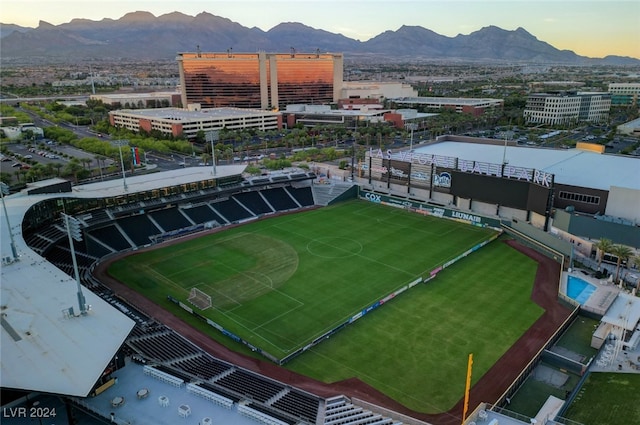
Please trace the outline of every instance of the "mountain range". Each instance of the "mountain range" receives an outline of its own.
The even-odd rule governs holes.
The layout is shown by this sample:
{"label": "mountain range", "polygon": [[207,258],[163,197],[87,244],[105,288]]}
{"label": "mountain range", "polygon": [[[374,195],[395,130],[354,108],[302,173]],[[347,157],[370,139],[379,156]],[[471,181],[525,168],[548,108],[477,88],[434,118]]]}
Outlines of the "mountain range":
{"label": "mountain range", "polygon": [[37,28],[26,28],[11,24],[0,24],[0,48],[3,60],[16,59],[46,60],[111,59],[172,60],[178,52],[213,51],[258,52],[288,52],[293,49],[298,52],[333,52],[344,53],[345,57],[366,55],[395,60],[429,61],[436,60],[519,63],[552,63],[578,65],[640,65],[640,59],[618,56],[608,56],[604,58],[591,58],[580,56],[569,50],[560,50],[540,40],[522,28],[511,31],[492,26],[486,27],[467,35],[448,37],[419,26],[403,26],[395,31],[386,31],[364,42],[297,23],[282,23],[267,31],[245,27],[228,19],[205,12],[192,16],[177,12],[156,16],[148,12],[131,12],[118,19],[103,19],[99,21],[76,19],[56,26],[41,20]]}

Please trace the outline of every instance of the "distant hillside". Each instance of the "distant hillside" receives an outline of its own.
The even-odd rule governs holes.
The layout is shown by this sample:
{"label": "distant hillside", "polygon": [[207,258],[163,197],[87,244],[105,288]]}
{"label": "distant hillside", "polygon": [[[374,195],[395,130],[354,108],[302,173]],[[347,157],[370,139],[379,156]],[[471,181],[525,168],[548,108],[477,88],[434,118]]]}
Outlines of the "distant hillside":
{"label": "distant hillside", "polygon": [[0,48],[3,58],[75,59],[80,58],[119,58],[157,60],[174,58],[177,52],[204,51],[226,51],[230,49],[236,52],[289,52],[292,46],[299,52],[341,52],[347,55],[373,54],[387,58],[409,57],[415,60],[448,60],[521,62],[534,63],[560,63],[580,65],[598,64],[619,65],[640,65],[640,60],[628,57],[610,56],[599,59],[580,56],[571,51],[558,49],[538,39],[522,28],[510,32],[494,26],[485,27],[468,35],[444,36],[419,26],[403,26],[395,31],[387,31],[365,42],[310,27],[300,23],[282,23],[266,32],[258,28],[248,28],[228,19],[203,12],[194,17],[175,12],[157,17],[148,12],[139,11],[127,14],[118,20],[108,19],[97,21],[75,19],[66,24],[54,25],[41,21],[37,28],[31,29],[9,24],[0,24]]}

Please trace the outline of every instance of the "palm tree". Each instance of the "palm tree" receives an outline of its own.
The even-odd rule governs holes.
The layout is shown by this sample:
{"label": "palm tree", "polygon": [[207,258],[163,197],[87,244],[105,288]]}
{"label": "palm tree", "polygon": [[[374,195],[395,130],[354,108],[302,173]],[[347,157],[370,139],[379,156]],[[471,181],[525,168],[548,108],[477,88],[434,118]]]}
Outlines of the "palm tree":
{"label": "palm tree", "polygon": [[76,158],[72,158],[68,164],[64,167],[66,172],[74,176],[74,180],[77,185],[78,179],[78,173],[84,168],[80,165],[80,161]]}
{"label": "palm tree", "polygon": [[611,254],[615,255],[617,258],[615,281],[618,281],[620,266],[623,261],[627,261],[631,256],[633,252],[628,246],[616,244],[611,249]]}
{"label": "palm tree", "polygon": [[52,167],[56,169],[56,173],[59,178],[60,176],[60,171],[64,166],[64,164],[60,163],[54,163]]}
{"label": "palm tree", "polygon": [[604,238],[599,239],[594,245],[599,252],[598,259],[598,270],[600,270],[601,265],[603,258],[605,254],[610,252],[612,247],[613,247],[613,243],[611,240]]}
{"label": "palm tree", "polygon": [[103,155],[95,155],[96,162],[97,162],[101,178],[102,180],[103,176],[103,166],[104,162],[107,158]]}
{"label": "palm tree", "polygon": [[94,161],[90,158],[81,158],[80,160],[83,165],[84,168],[88,168],[91,164]]}
{"label": "palm tree", "polygon": [[0,172],[0,181],[8,185],[10,185],[12,180],[12,176],[10,173],[6,172]]}
{"label": "palm tree", "polygon": [[16,173],[18,176],[18,182],[22,181],[20,180],[25,180],[26,183],[26,178],[27,170],[21,169],[19,169]]}
{"label": "palm tree", "polygon": [[52,163],[48,163],[44,165],[44,172],[45,176],[53,176],[55,175],[55,171],[54,164]]}

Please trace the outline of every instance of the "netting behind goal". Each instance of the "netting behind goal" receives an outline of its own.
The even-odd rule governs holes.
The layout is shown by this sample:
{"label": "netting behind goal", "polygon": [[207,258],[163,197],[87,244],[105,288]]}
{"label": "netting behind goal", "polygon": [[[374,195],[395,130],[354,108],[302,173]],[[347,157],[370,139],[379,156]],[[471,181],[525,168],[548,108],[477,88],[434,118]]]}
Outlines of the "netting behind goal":
{"label": "netting behind goal", "polygon": [[188,301],[199,309],[204,310],[211,307],[212,303],[211,296],[200,290],[196,288],[192,288],[189,296]]}

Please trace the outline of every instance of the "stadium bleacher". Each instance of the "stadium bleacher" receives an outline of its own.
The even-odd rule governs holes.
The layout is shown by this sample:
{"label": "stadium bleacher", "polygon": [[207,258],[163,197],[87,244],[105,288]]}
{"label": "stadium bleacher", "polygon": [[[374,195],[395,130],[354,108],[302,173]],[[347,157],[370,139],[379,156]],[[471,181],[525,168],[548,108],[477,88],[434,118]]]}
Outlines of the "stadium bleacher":
{"label": "stadium bleacher", "polygon": [[264,403],[277,394],[283,389],[283,385],[267,379],[239,369],[215,381],[215,384],[224,387],[252,400],[258,401]]}
{"label": "stadium bleacher", "polygon": [[222,225],[228,223],[214,211],[208,203],[205,203],[200,205],[187,208],[181,208],[182,212],[188,216],[194,222],[199,224],[206,223],[214,221]]}
{"label": "stadium bleacher", "polygon": [[225,218],[229,222],[238,222],[254,216],[252,213],[240,204],[233,198],[228,199],[219,201],[211,204],[212,208]]}
{"label": "stadium bleacher", "polygon": [[300,205],[304,207],[308,207],[314,205],[313,194],[310,187],[302,187],[298,188],[294,187],[288,187],[286,190],[297,200]]}
{"label": "stadium bleacher", "polygon": [[109,225],[104,227],[89,230],[87,233],[103,244],[111,248],[113,252],[126,250],[132,248],[132,246],[124,237],[114,223]]}
{"label": "stadium bleacher", "polygon": [[166,208],[148,213],[149,216],[162,231],[163,232],[167,232],[191,226],[195,224],[184,216],[179,209],[175,207]]}
{"label": "stadium bleacher", "polygon": [[250,191],[246,192],[243,192],[233,195],[234,199],[245,207],[249,209],[255,215],[260,215],[264,214],[273,213],[274,209],[261,197],[259,192],[255,191]]}
{"label": "stadium bleacher", "polygon": [[284,395],[273,402],[272,406],[284,411],[291,413],[293,415],[297,415],[308,421],[313,421],[318,416],[319,404],[318,398],[309,396],[303,393],[293,391],[289,391]]}
{"label": "stadium bleacher", "polygon": [[143,246],[149,244],[151,241],[150,236],[157,234],[162,233],[162,230],[158,228],[155,224],[151,222],[146,214],[140,214],[138,215],[134,215],[123,218],[117,220],[117,223],[129,238],[137,246]]}
{"label": "stadium bleacher", "polygon": [[290,194],[282,187],[273,188],[265,189],[261,190],[261,194],[265,197],[266,201],[278,211],[285,211],[300,208],[300,206]]}

